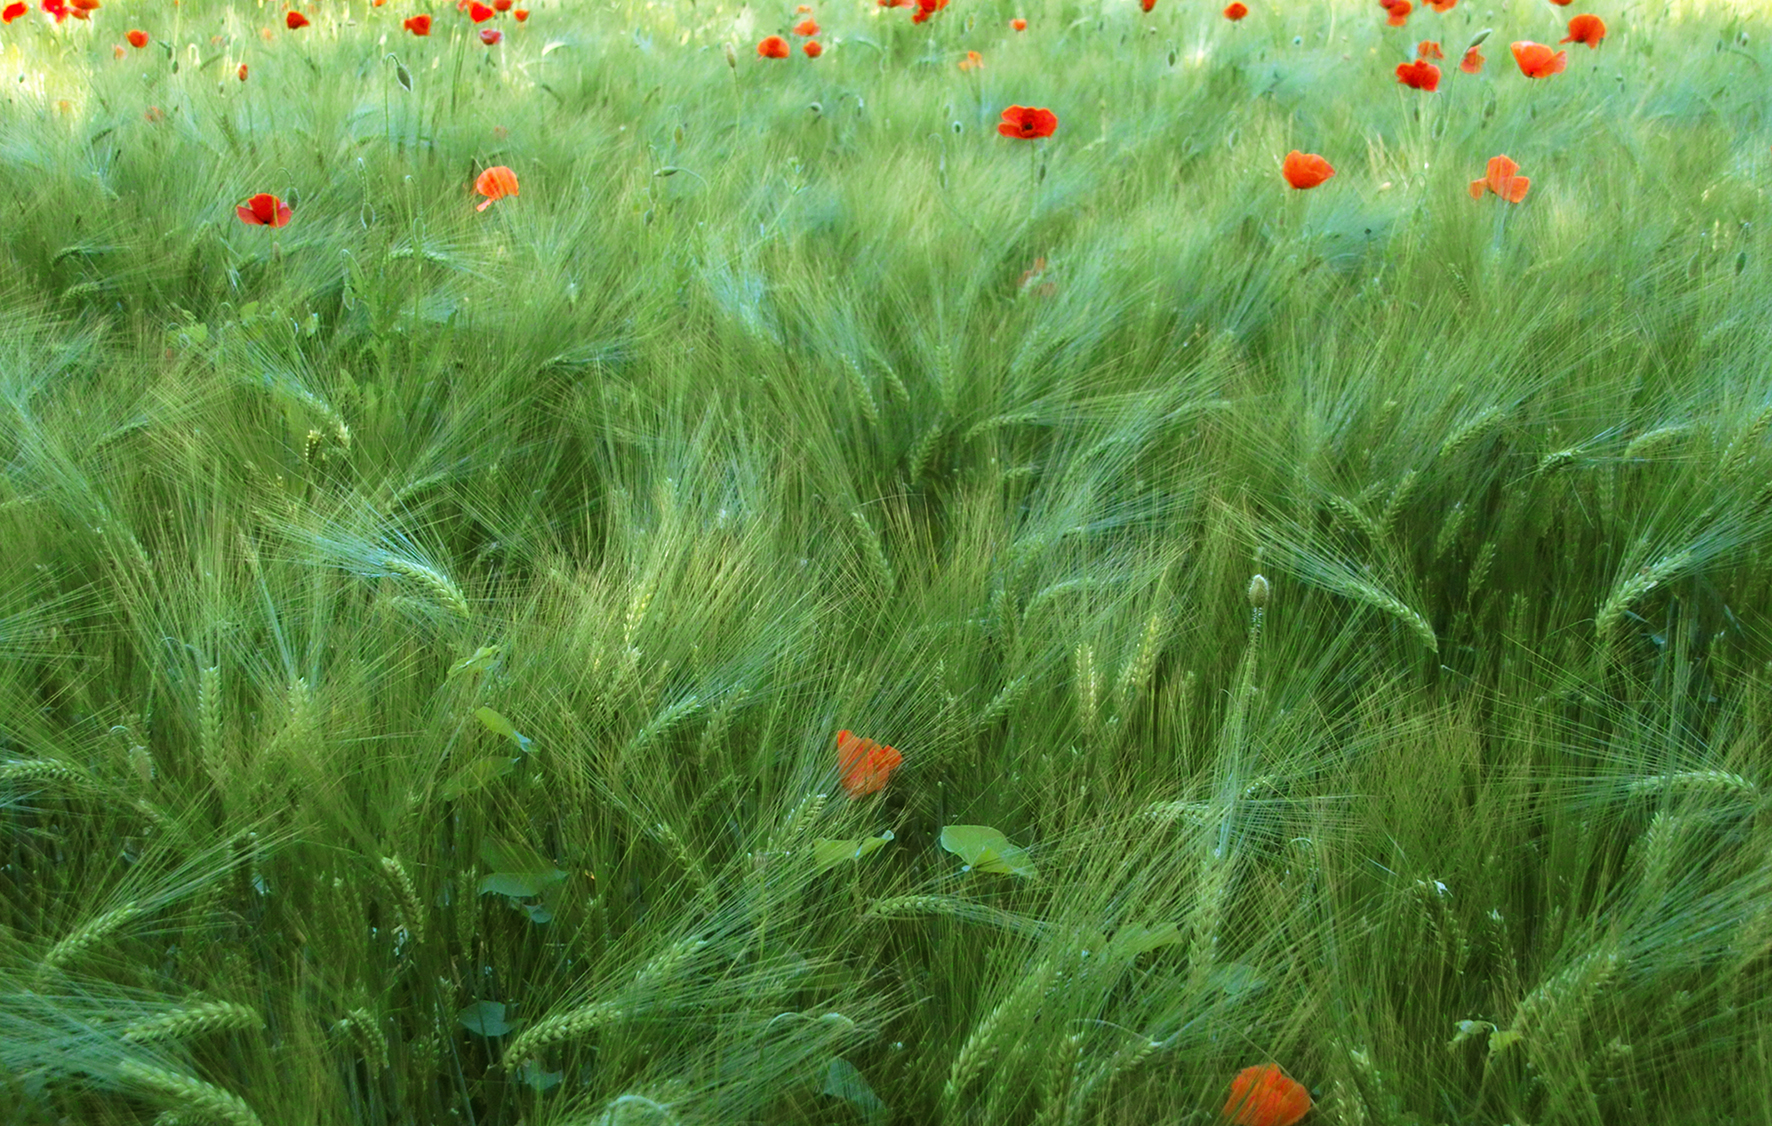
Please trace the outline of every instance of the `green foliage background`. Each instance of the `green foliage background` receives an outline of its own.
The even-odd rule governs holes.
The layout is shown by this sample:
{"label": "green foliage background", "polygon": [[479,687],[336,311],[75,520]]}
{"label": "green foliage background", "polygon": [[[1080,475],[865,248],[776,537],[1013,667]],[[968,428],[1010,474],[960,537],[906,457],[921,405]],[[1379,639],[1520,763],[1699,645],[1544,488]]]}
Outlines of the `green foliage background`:
{"label": "green foliage background", "polygon": [[[759,60],[754,42],[797,21],[788,4],[538,4],[489,51],[450,5],[424,41],[399,30],[410,5],[316,4],[294,34],[274,7],[110,2],[87,25],[31,15],[0,30],[0,866],[0,1111],[16,1123],[1211,1123],[1238,1069],[1275,1060],[1314,1091],[1312,1120],[1342,1124],[1745,1123],[1772,1120],[1767,763],[1772,397],[1765,18],[1719,3],[1599,7],[1612,36],[1538,83],[1510,65],[1509,40],[1555,41],[1573,8],[1473,2],[1390,29],[1372,4],[1260,5],[1235,26],[1205,3],[958,0],[924,26],[860,0],[819,0],[824,57]],[[846,797],[833,750],[840,728],[897,746],[906,761],[880,796]],[[969,868],[939,842],[948,825],[991,826],[1019,850]],[[1447,77],[1431,97],[1391,78],[1422,37],[1445,45]],[[1464,190],[1503,151],[1534,181],[1520,207]],[[1010,103],[1054,108],[1059,133],[1036,145],[995,134]],[[1278,162],[1293,147],[1327,156],[1339,174],[1310,193],[1285,189]],[[477,214],[468,185],[490,164],[514,168],[522,193]],[[232,209],[262,190],[296,205],[288,228],[245,227]],[[1474,77],[1452,64],[1484,27],[1489,67]],[[129,25],[155,42],[112,58]]]}

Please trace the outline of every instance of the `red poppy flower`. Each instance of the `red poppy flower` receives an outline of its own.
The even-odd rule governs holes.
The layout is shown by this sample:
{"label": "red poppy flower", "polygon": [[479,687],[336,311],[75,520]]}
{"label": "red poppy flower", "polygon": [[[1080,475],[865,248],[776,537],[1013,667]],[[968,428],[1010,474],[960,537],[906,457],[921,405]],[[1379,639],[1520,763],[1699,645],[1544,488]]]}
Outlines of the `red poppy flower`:
{"label": "red poppy flower", "polygon": [[427,14],[421,14],[404,19],[402,26],[414,35],[422,37],[427,36],[431,33],[432,17]]}
{"label": "red poppy flower", "polygon": [[820,28],[814,19],[808,17],[792,29],[794,34],[804,37],[813,37],[819,34]]}
{"label": "red poppy flower", "polygon": [[1566,51],[1553,51],[1551,47],[1528,41],[1520,41],[1511,44],[1511,51],[1523,74],[1530,78],[1541,78],[1561,73],[1567,66]]}
{"label": "red poppy flower", "polygon": [[501,13],[508,11],[512,8],[514,0],[493,0],[493,6],[496,11]]}
{"label": "red poppy flower", "polygon": [[917,9],[912,18],[912,23],[921,23],[926,21],[936,12],[945,8],[949,0],[916,0]]}
{"label": "red poppy flower", "polygon": [[1238,21],[1244,18],[1248,13],[1248,8],[1238,0],[1234,0],[1223,11],[1223,15],[1227,20]]}
{"label": "red poppy flower", "polygon": [[58,24],[64,21],[69,13],[68,7],[64,0],[41,0],[40,6],[42,10],[53,17]]}
{"label": "red poppy flower", "polygon": [[294,30],[309,26],[310,22],[306,16],[297,11],[292,10],[287,12],[285,17],[286,27],[290,30]]}
{"label": "red poppy flower", "polygon": [[67,0],[67,5],[78,18],[86,18],[82,14],[97,10],[101,7],[100,0]]}
{"label": "red poppy flower", "polygon": [[1401,84],[1428,92],[1436,92],[1441,76],[1439,68],[1431,63],[1419,59],[1413,62],[1401,64],[1396,68],[1397,81]]}
{"label": "red poppy flower", "polygon": [[1223,1120],[1230,1126],[1294,1126],[1312,1107],[1308,1091],[1300,1084],[1286,1076],[1276,1064],[1245,1068],[1233,1079],[1230,1095],[1223,1111]]}
{"label": "red poppy flower", "polygon": [[1469,190],[1472,198],[1480,200],[1487,191],[1500,196],[1510,203],[1520,203],[1528,191],[1530,182],[1529,178],[1516,175],[1520,166],[1506,155],[1498,155],[1488,160],[1485,179],[1470,181]]}
{"label": "red poppy flower", "polygon": [[998,130],[1004,136],[1022,139],[1032,139],[1049,137],[1055,132],[1058,121],[1056,115],[1048,109],[1012,105],[1003,111]]}
{"label": "red poppy flower", "polygon": [[1335,170],[1323,157],[1294,150],[1288,154],[1283,163],[1282,175],[1294,189],[1301,190],[1312,188],[1319,185],[1335,175]]}
{"label": "red poppy flower", "polygon": [[237,72],[238,81],[245,82],[248,77],[248,65],[244,62],[239,65]]}
{"label": "red poppy flower", "polygon": [[1461,70],[1469,74],[1476,74],[1481,71],[1486,60],[1480,52],[1480,46],[1472,45],[1465,53],[1459,65]]}
{"label": "red poppy flower", "polygon": [[1568,25],[1568,34],[1558,42],[1565,43],[1583,43],[1597,50],[1606,34],[1606,27],[1602,19],[1590,14],[1581,14],[1572,18]]}
{"label": "red poppy flower", "polygon": [[1141,0],[1141,6],[1143,11],[1147,13],[1151,12],[1154,8],[1155,4],[1155,0]]}
{"label": "red poppy flower", "polygon": [[1017,17],[1011,20],[1011,25],[1012,29],[1018,32],[1025,31],[1027,26],[1027,21],[1025,18]]}
{"label": "red poppy flower", "polygon": [[1400,27],[1406,24],[1408,16],[1412,10],[1411,0],[1392,0],[1394,1],[1385,7],[1388,13],[1387,23],[1391,26]]}
{"label": "red poppy flower", "polygon": [[491,46],[498,44],[502,38],[502,31],[491,28],[488,28],[479,30],[479,36],[484,45]]}
{"label": "red poppy flower", "polygon": [[817,40],[808,40],[803,46],[804,53],[810,58],[818,58],[823,52],[823,47]]}
{"label": "red poppy flower", "polygon": [[291,207],[272,194],[260,193],[250,198],[247,204],[236,207],[237,213],[242,222],[252,225],[267,225],[277,229],[288,224],[292,215]]}
{"label": "red poppy flower", "polygon": [[1437,13],[1444,13],[1456,6],[1457,0],[1427,0],[1428,5],[1434,9]]}
{"label": "red poppy flower", "polygon": [[1572,2],[1572,0],[1551,0],[1551,2],[1560,6],[1569,6]]}
{"label": "red poppy flower", "polygon": [[131,29],[126,34],[126,39],[132,47],[139,49],[146,47],[150,40],[149,34],[139,29]]}
{"label": "red poppy flower", "polygon": [[787,58],[790,52],[788,43],[782,37],[773,35],[765,38],[758,43],[757,52],[760,57],[776,59]]}
{"label": "red poppy flower", "polygon": [[528,10],[523,8],[517,8],[513,10],[512,14],[516,21],[520,23],[526,21],[530,14]]}
{"label": "red poppy flower", "polygon": [[1443,59],[1444,55],[1438,41],[1426,40],[1418,44],[1417,51],[1417,59]]}
{"label": "red poppy flower", "polygon": [[21,0],[8,4],[0,14],[0,20],[8,24],[26,13],[27,5]]}
{"label": "red poppy flower", "polygon": [[474,0],[469,6],[468,11],[472,22],[480,23],[492,18],[495,14],[494,9],[487,5]]}
{"label": "red poppy flower", "polygon": [[841,775],[841,783],[851,798],[859,798],[879,791],[887,785],[891,772],[903,762],[903,754],[889,746],[884,746],[872,740],[858,737],[847,730],[841,730],[837,737],[838,768]]}
{"label": "red poppy flower", "polygon": [[495,166],[485,169],[476,180],[475,190],[487,198],[477,205],[477,210],[483,212],[493,203],[507,196],[515,196],[519,194],[517,177],[508,166]]}

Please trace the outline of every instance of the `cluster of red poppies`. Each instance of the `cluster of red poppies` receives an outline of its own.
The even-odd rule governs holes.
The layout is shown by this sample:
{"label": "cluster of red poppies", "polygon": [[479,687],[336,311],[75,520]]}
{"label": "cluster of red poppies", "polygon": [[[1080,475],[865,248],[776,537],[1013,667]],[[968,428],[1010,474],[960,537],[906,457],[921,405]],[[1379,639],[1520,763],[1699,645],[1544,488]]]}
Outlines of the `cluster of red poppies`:
{"label": "cluster of red poppies", "polygon": [[[815,19],[810,17],[811,7],[801,4],[796,10],[796,15],[805,17],[792,28],[792,34],[805,39],[801,49],[808,58],[818,58],[823,52],[823,46],[815,37],[819,34],[820,28]],[[789,41],[779,35],[771,35],[760,41],[757,48],[758,55],[763,58],[778,59],[790,57],[791,51]]]}
{"label": "cluster of red poppies", "polygon": [[[90,20],[90,13],[102,7],[100,0],[41,0],[39,8],[59,23],[71,16],[79,20]],[[0,10],[0,21],[9,24],[24,15],[30,7],[21,0],[15,0]]]}

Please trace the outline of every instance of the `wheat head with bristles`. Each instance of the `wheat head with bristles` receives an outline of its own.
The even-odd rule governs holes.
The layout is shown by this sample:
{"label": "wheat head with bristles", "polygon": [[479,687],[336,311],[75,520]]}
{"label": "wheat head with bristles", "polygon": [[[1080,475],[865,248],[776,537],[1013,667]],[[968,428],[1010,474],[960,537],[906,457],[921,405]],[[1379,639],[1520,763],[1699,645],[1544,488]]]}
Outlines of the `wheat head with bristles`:
{"label": "wheat head with bristles", "polygon": [[118,929],[143,913],[143,909],[132,901],[96,917],[60,941],[46,953],[39,965],[38,974],[45,977],[79,956]]}
{"label": "wheat head with bristles", "polygon": [[999,1048],[999,1037],[1005,1030],[1004,1025],[1011,1024],[1039,1004],[1047,984],[1053,976],[1054,966],[1050,959],[1044,959],[1037,965],[975,1026],[955,1058],[943,1090],[942,1103],[950,1104],[970,1086]]}
{"label": "wheat head with bristles", "polygon": [[406,928],[414,943],[422,943],[424,935],[424,904],[409,873],[398,857],[383,857],[380,862],[381,867],[392,883],[402,901],[401,922]]}
{"label": "wheat head with bristles", "polygon": [[192,1076],[127,1058],[118,1065],[118,1075],[125,1080],[180,1102],[195,1115],[230,1126],[262,1126],[261,1120],[243,1099],[224,1089]]}
{"label": "wheat head with bristles", "polygon": [[549,1046],[579,1037],[621,1020],[625,1014],[624,1007],[608,1002],[595,1002],[543,1020],[518,1035],[506,1049],[505,1058],[511,1061],[523,1061],[536,1057]]}
{"label": "wheat head with bristles", "polygon": [[160,1040],[175,1040],[190,1036],[218,1032],[233,1032],[264,1029],[266,1023],[257,1011],[245,1005],[227,1001],[202,1002],[131,1023],[123,1032],[123,1039],[134,1044]]}
{"label": "wheat head with bristles", "polygon": [[464,620],[471,619],[471,610],[468,601],[458,585],[439,569],[391,552],[383,552],[378,560],[383,569],[413,582],[429,591],[437,603]]}

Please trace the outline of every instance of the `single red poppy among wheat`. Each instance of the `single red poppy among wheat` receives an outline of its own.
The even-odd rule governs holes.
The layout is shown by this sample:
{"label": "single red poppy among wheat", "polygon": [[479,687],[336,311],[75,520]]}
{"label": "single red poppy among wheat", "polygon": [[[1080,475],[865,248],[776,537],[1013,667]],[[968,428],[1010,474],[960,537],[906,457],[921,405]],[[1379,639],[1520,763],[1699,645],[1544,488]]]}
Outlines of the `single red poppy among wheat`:
{"label": "single red poppy among wheat", "polygon": [[309,26],[310,22],[307,17],[298,11],[291,10],[286,13],[285,22],[288,30],[294,30]]}
{"label": "single red poppy among wheat", "polygon": [[1012,30],[1019,32],[1025,31],[1027,27],[1027,19],[1020,17],[1011,19],[1010,24]]}
{"label": "single red poppy among wheat", "polygon": [[488,28],[479,30],[479,37],[483,43],[488,46],[492,46],[498,44],[502,39],[503,32],[497,29]]}
{"label": "single red poppy among wheat", "polygon": [[1565,43],[1583,43],[1597,50],[1607,33],[1606,26],[1600,17],[1589,14],[1581,14],[1572,18],[1568,25],[1568,34],[1558,42]]}
{"label": "single red poppy among wheat", "polygon": [[477,205],[477,210],[483,212],[495,202],[507,196],[515,196],[519,194],[518,181],[514,172],[508,166],[493,166],[484,170],[475,181],[475,191],[487,198]]}
{"label": "single red poppy among wheat", "polygon": [[1529,41],[1519,41],[1511,44],[1511,51],[1523,74],[1529,78],[1543,78],[1563,72],[1567,64],[1566,51],[1554,51],[1551,47]]}
{"label": "single red poppy among wheat", "polygon": [[809,40],[803,45],[802,49],[808,58],[817,58],[822,55],[824,49],[820,43],[816,40]]}
{"label": "single red poppy among wheat", "polygon": [[126,39],[131,46],[138,49],[145,48],[151,39],[146,32],[139,29],[131,29],[126,34]]}
{"label": "single red poppy among wheat", "polygon": [[1481,71],[1486,60],[1480,51],[1480,46],[1473,45],[1466,50],[1459,64],[1461,70],[1468,74],[1476,74]]}
{"label": "single red poppy among wheat", "polygon": [[403,19],[402,27],[415,36],[424,37],[431,35],[432,23],[432,17],[428,14],[420,14]]}
{"label": "single red poppy among wheat", "polygon": [[1442,14],[1456,6],[1457,0],[1427,0],[1428,5],[1433,8],[1436,12]]}
{"label": "single red poppy among wheat", "polygon": [[269,193],[260,193],[251,197],[246,204],[237,206],[237,214],[241,221],[250,225],[263,225],[278,228],[286,226],[292,216],[292,208],[277,197]]}
{"label": "single red poppy among wheat", "polygon": [[525,22],[529,17],[529,10],[522,8],[515,8],[512,12],[514,19],[520,23]]}
{"label": "single red poppy among wheat", "polygon": [[244,82],[248,79],[248,65],[242,61],[237,70],[237,77],[239,81]]}
{"label": "single red poppy among wheat", "polygon": [[1392,0],[1392,2],[1384,5],[1387,15],[1387,23],[1394,27],[1401,27],[1405,25],[1413,7],[1410,0]]}
{"label": "single red poppy among wheat", "polygon": [[887,785],[891,774],[903,761],[903,755],[891,746],[884,746],[870,739],[858,737],[848,730],[841,730],[837,736],[838,767],[843,787],[851,798],[859,798],[879,791]]}
{"label": "single red poppy among wheat", "polygon": [[20,0],[14,2],[7,5],[0,12],[0,21],[9,24],[27,12],[27,5]]}
{"label": "single red poppy among wheat", "polygon": [[1300,1084],[1286,1076],[1277,1065],[1270,1064],[1245,1068],[1232,1081],[1230,1095],[1222,1113],[1222,1119],[1229,1126],[1294,1126],[1312,1107],[1308,1091]]}
{"label": "single red poppy among wheat", "polygon": [[1504,155],[1498,155],[1488,160],[1485,179],[1474,180],[1469,183],[1469,190],[1473,199],[1481,200],[1486,192],[1491,192],[1512,203],[1521,203],[1527,192],[1530,184],[1530,178],[1518,176],[1519,164]]}
{"label": "single red poppy among wheat", "polygon": [[1230,21],[1239,21],[1247,16],[1248,8],[1238,0],[1234,0],[1222,12],[1223,16]]}
{"label": "single red poppy among wheat", "polygon": [[1003,136],[1021,139],[1034,139],[1052,136],[1057,128],[1058,120],[1055,114],[1048,109],[1012,105],[1003,111],[998,130]]}
{"label": "single red poppy among wheat", "polygon": [[1442,74],[1438,67],[1424,60],[1418,60],[1398,65],[1396,71],[1398,83],[1428,92],[1436,91]]}
{"label": "single red poppy among wheat", "polygon": [[789,45],[783,37],[771,35],[760,41],[757,47],[757,54],[763,58],[780,59],[788,57],[790,52]]}
{"label": "single red poppy among wheat", "polygon": [[820,29],[815,19],[808,18],[793,27],[793,33],[802,37],[813,37],[819,35]]}
{"label": "single red poppy among wheat", "polygon": [[1335,175],[1335,170],[1323,156],[1292,150],[1283,161],[1282,174],[1293,189],[1302,190],[1316,187]]}
{"label": "single red poppy among wheat", "polygon": [[493,18],[495,10],[491,7],[476,0],[469,5],[468,12],[472,21],[477,24]]}

